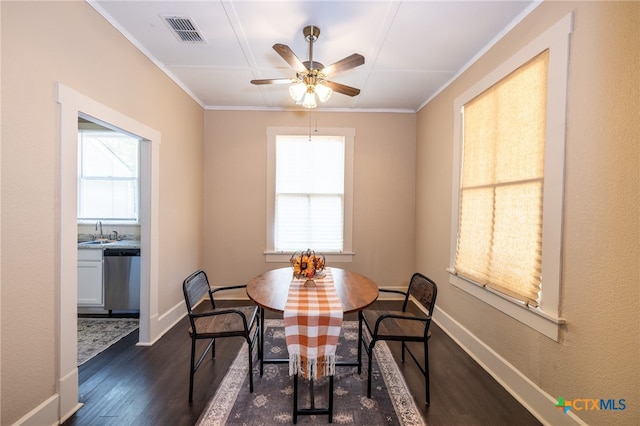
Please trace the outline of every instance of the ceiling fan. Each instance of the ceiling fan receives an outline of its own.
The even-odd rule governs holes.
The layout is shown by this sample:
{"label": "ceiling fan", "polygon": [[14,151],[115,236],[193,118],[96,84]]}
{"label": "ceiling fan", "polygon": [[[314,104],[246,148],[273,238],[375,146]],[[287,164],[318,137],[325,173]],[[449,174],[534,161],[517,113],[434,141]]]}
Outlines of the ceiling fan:
{"label": "ceiling fan", "polygon": [[273,48],[296,72],[296,78],[250,80],[252,84],[260,85],[271,84],[291,84],[289,91],[296,103],[308,108],[313,108],[317,106],[316,98],[322,102],[328,101],[333,91],[352,97],[361,93],[359,89],[331,81],[327,79],[336,74],[364,64],[365,58],[359,54],[353,54],[342,59],[327,67],[319,62],[313,60],[313,44],[318,38],[320,31],[318,27],[311,25],[303,28],[303,34],[309,45],[309,60],[302,62],[288,46],[283,44],[275,44]]}

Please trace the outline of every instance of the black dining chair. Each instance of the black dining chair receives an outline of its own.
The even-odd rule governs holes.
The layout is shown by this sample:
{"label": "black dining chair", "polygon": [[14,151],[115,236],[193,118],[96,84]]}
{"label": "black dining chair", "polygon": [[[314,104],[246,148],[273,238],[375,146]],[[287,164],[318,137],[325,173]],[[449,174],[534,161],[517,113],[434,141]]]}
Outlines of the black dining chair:
{"label": "black dining chair", "polygon": [[[248,344],[249,372],[249,380],[250,392],[253,392],[253,376],[252,372],[253,358],[253,349],[260,333],[258,309],[257,305],[220,308],[216,308],[214,294],[222,291],[245,288],[245,285],[219,287],[212,289],[205,272],[201,270],[195,272],[185,279],[183,283],[183,291],[190,323],[189,334],[191,338],[190,378],[189,389],[189,402],[193,401],[193,389],[194,375],[210,349],[212,353],[212,358],[215,358],[215,341],[220,338],[235,337],[243,337]],[[206,339],[210,340],[197,362],[195,361],[196,351],[196,342],[201,339]],[[201,301],[208,298],[211,305],[203,309],[193,310]]]}
{"label": "black dining chair", "polygon": [[[410,354],[425,378],[426,404],[430,404],[428,353],[428,340],[430,336],[429,328],[437,294],[437,286],[435,282],[420,273],[415,273],[412,277],[406,292],[396,290],[380,289],[380,292],[397,293],[405,296],[401,311],[393,310],[364,310],[358,318],[363,322],[371,337],[368,346],[363,333],[361,341],[368,355],[368,378],[367,397],[371,399],[372,361],[374,347],[378,341],[402,341],[402,362],[405,362],[405,350]],[[405,342],[423,342],[424,348],[424,368],[420,363]],[[411,295],[427,312],[414,313],[408,312],[407,307]]]}

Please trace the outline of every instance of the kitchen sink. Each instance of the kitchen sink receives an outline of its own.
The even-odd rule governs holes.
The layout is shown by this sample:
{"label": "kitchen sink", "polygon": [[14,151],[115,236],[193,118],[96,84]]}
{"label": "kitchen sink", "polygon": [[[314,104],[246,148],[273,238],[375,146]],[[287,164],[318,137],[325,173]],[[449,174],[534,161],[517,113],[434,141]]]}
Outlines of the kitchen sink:
{"label": "kitchen sink", "polygon": [[114,240],[96,240],[92,241],[89,241],[81,243],[79,244],[84,245],[90,245],[105,244],[109,244],[115,242]]}

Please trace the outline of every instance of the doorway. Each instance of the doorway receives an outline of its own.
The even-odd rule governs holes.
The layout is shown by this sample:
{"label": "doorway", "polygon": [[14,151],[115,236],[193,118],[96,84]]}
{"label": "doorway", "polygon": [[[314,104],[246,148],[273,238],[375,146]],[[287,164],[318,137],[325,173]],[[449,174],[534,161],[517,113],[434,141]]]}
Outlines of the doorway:
{"label": "doorway", "polygon": [[103,125],[80,113],[78,120],[78,249],[78,314],[84,317],[99,317],[116,315],[137,317],[139,313],[140,279],[139,269],[141,216],[140,211],[140,140],[121,129]]}
{"label": "doorway", "polygon": [[140,151],[140,243],[142,255],[140,259],[140,328],[138,345],[149,345],[158,336],[151,320],[158,321],[158,290],[157,286],[158,266],[157,236],[158,222],[159,149],[160,137],[159,132],[68,87],[58,83],[57,101],[60,106],[59,175],[59,321],[58,326],[59,348],[59,372],[58,385],[60,422],[64,421],[80,408],[78,396],[77,341],[77,182],[78,160],[77,151],[78,129],[78,117],[84,117],[101,124],[119,129],[141,140]]}
{"label": "doorway", "polygon": [[78,245],[78,330],[77,335],[78,367],[95,357],[138,327],[140,302],[140,176],[140,140],[121,129],[103,125],[80,113],[78,120],[78,227],[77,231]]}

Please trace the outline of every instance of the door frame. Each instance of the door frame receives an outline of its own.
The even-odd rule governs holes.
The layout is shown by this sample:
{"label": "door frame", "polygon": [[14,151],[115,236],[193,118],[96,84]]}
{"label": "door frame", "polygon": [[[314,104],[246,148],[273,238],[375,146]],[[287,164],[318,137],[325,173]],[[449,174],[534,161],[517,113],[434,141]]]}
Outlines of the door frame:
{"label": "door frame", "polygon": [[120,129],[141,139],[140,190],[141,245],[140,314],[139,345],[150,346],[158,336],[158,229],[160,132],[145,125],[62,84],[57,82],[57,102],[60,106],[59,162],[58,259],[59,264],[58,287],[59,302],[58,309],[58,387],[60,424],[71,416],[82,406],[78,397],[77,334],[77,154],[78,116],[84,116]]}

